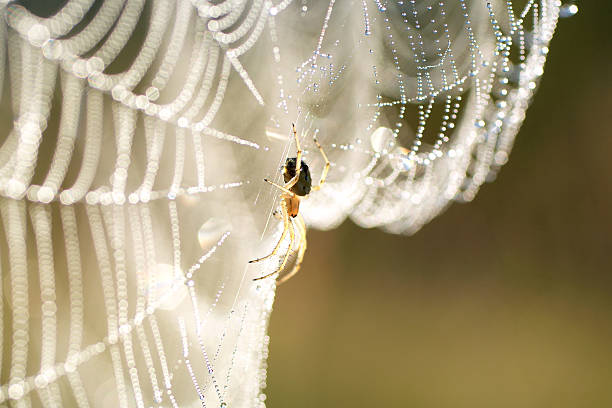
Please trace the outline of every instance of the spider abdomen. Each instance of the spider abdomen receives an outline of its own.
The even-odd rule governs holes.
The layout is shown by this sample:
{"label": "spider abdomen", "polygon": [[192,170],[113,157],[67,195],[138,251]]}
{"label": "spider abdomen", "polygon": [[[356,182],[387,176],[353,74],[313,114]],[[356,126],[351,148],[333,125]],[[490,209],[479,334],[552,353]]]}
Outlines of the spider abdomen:
{"label": "spider abdomen", "polygon": [[[312,185],[312,181],[309,169],[305,162],[301,160],[301,165],[299,177],[298,181],[290,189],[293,193],[299,196],[304,196],[308,195],[311,190]],[[296,174],[296,162],[297,158],[287,158],[283,173],[285,183],[289,182]]]}

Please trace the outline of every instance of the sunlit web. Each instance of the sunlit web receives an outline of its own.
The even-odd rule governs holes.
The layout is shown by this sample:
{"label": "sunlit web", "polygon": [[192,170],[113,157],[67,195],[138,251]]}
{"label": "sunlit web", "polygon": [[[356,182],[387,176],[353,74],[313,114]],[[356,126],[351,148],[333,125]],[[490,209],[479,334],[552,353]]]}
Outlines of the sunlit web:
{"label": "sunlit web", "polygon": [[412,234],[454,200],[469,201],[509,158],[511,147],[539,81],[560,10],[569,15],[577,12],[570,6],[561,9],[559,1],[411,1],[127,0],[70,0],[66,2],[0,2],[0,116],[0,196],[2,289],[0,293],[0,330],[4,335],[0,353],[0,403],[14,406],[259,407],[265,405],[267,326],[276,288],[273,280],[251,281],[277,266],[278,258],[250,268],[246,261],[270,248],[282,228],[271,215],[277,204],[278,191],[261,182],[264,176],[280,180],[279,167],[293,152],[290,125],[294,121],[315,179],[324,166],[311,140],[316,134],[333,162],[325,188],[304,200],[301,211],[310,227],[333,228],[349,216],[360,225]]}

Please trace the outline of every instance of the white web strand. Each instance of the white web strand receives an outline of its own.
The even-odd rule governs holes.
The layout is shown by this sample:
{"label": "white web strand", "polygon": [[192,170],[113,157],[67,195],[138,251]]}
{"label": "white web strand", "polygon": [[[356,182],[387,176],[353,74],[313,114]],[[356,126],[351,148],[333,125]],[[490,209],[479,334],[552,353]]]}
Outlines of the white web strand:
{"label": "white web strand", "polygon": [[291,245],[286,239],[276,256],[252,267],[246,262],[272,248],[283,227],[271,215],[278,204],[278,191],[260,181],[265,177],[282,182],[278,169],[295,150],[289,124],[295,121],[306,160],[316,181],[325,164],[312,139],[316,135],[333,163],[325,186],[302,201],[300,210],[310,227],[333,228],[349,216],[360,225],[412,234],[455,200],[469,201],[506,161],[542,72],[561,6],[557,0],[530,0],[521,10],[511,1],[305,1],[229,0],[214,2],[195,0],[69,0],[55,10],[30,10],[16,3],[0,2],[0,114],[11,119],[0,131],[0,177],[1,253],[0,328],[9,340],[0,346],[0,405],[103,407],[265,407],[267,327],[274,297],[275,280],[251,281],[275,269]]}

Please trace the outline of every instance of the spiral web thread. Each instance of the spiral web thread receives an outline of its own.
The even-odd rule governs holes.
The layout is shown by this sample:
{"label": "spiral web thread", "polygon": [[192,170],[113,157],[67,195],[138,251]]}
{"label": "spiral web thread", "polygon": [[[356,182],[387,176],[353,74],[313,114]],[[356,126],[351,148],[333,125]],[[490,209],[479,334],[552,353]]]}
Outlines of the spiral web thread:
{"label": "spiral web thread", "polygon": [[[294,120],[315,178],[323,163],[311,141],[316,134],[333,162],[326,186],[303,201],[301,210],[310,226],[332,228],[349,216],[358,224],[411,234],[443,210],[451,200],[469,201],[506,161],[543,68],[561,6],[556,0],[498,1],[374,1],[152,0],[70,0],[45,13],[14,3],[0,2],[0,86],[2,123],[13,123],[0,129],[0,197],[2,289],[0,293],[0,406],[264,407],[268,337],[266,331],[275,291],[274,280],[251,281],[278,265],[278,256],[257,267],[247,267],[247,261],[271,247],[281,232],[271,216],[279,193],[260,180],[275,173],[293,149],[289,125]],[[279,252],[292,250],[286,241]]]}

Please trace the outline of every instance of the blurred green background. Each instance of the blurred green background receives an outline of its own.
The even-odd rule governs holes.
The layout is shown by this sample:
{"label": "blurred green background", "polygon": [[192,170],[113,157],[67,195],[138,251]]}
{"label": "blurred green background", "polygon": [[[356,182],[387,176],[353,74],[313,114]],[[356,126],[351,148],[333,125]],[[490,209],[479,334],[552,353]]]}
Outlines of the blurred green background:
{"label": "blurred green background", "polygon": [[604,0],[579,3],[579,15],[560,21],[551,49],[543,80],[520,133],[509,161],[493,184],[485,185],[472,204],[456,204],[413,237],[392,236],[377,230],[363,230],[348,222],[333,232],[309,231],[309,249],[302,270],[295,278],[279,288],[270,329],[271,342],[268,372],[267,407],[437,407],[612,407],[612,149],[612,80],[611,3]]}

